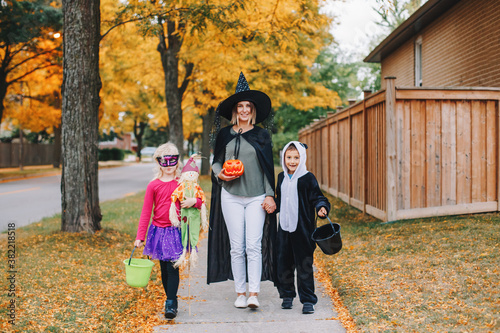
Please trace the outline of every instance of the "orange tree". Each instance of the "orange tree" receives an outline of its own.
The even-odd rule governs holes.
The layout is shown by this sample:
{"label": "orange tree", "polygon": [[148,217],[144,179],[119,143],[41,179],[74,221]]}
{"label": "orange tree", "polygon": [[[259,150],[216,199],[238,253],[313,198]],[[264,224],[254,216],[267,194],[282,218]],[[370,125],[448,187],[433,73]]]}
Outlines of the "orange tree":
{"label": "orange tree", "polygon": [[137,156],[140,157],[140,151],[143,145],[143,136],[147,127],[153,128],[164,127],[168,125],[168,117],[162,104],[164,102],[162,69],[160,60],[157,56],[156,45],[156,39],[150,36],[142,36],[135,24],[122,24],[115,26],[112,20],[119,2],[115,0],[102,0],[101,5],[101,12],[103,31],[113,29],[101,40],[100,49],[100,72],[103,85],[101,92],[101,111],[99,117],[99,127],[101,131],[113,131],[119,134],[125,132],[134,132],[138,145]]}
{"label": "orange tree", "polygon": [[[164,72],[165,96],[170,126],[170,139],[181,147],[185,138],[192,137],[191,133],[183,134],[187,128],[183,124],[183,109],[203,116],[233,89],[239,71],[245,71],[253,89],[261,89],[271,94],[275,105],[285,102],[291,103],[299,109],[307,109],[313,106],[335,105],[338,101],[336,94],[311,81],[309,71],[320,48],[332,40],[327,32],[330,21],[326,16],[319,13],[319,0],[234,1],[229,5],[224,1],[197,2],[199,1],[131,1],[119,14],[119,21],[139,21],[144,34],[158,37],[157,47]],[[202,127],[189,124],[189,128],[200,131]],[[190,94],[194,94],[192,98],[185,98]]]}
{"label": "orange tree", "polygon": [[[311,70],[316,66],[315,60],[321,49],[333,41],[327,30],[332,19],[320,13],[318,1],[308,1],[282,0],[280,1],[260,1],[246,2],[245,7],[233,13],[235,20],[245,20],[245,24],[237,27],[227,27],[222,35],[215,27],[209,25],[202,36],[189,39],[189,43],[181,55],[181,59],[194,63],[193,80],[188,89],[188,93],[193,95],[194,105],[203,117],[203,154],[208,156],[210,152],[208,141],[214,112],[219,102],[233,93],[239,72],[243,71],[252,89],[262,90],[270,95],[274,108],[284,105],[292,105],[298,112],[316,107],[334,107],[340,103],[337,93],[326,88],[320,83],[315,83],[311,78]],[[208,165],[201,167],[205,174],[208,170]]]}
{"label": "orange tree", "polygon": [[143,33],[148,36],[155,36],[157,40],[156,49],[159,53],[164,76],[164,94],[168,111],[169,133],[170,140],[174,142],[182,153],[184,140],[183,125],[182,101],[187,88],[190,82],[194,64],[180,60],[180,53],[187,38],[204,30],[208,22],[214,22],[219,27],[236,24],[228,14],[243,5],[241,0],[231,2],[217,1],[203,2],[192,0],[184,1],[180,0],[168,1],[150,1],[130,0],[118,13],[116,20],[117,24],[125,22],[137,21]]}
{"label": "orange tree", "polygon": [[[34,97],[36,92],[39,97],[35,98],[35,102],[48,102],[54,91],[41,90],[34,83],[29,87],[27,81],[36,81],[35,74],[51,77],[58,71],[57,67],[61,65],[61,44],[60,33],[62,29],[62,13],[56,2],[50,4],[46,1],[0,1],[0,123],[6,114],[21,121],[27,116],[15,112],[14,104],[18,104],[21,98]],[[30,117],[30,119],[24,119],[28,126],[44,127],[40,124],[33,124],[33,120],[39,117]],[[26,103],[29,108],[34,104]],[[6,104],[10,107],[6,110]],[[49,85],[43,87],[48,89]]]}

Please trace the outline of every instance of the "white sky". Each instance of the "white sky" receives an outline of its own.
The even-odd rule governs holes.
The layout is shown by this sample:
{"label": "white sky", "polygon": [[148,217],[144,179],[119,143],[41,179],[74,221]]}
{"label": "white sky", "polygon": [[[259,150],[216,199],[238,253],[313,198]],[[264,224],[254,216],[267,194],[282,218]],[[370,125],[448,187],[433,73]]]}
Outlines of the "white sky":
{"label": "white sky", "polygon": [[[339,47],[342,52],[348,55],[349,59],[343,60],[360,60],[367,56],[376,45],[369,46],[370,42],[374,40],[376,36],[381,36],[386,37],[390,32],[387,28],[383,28],[375,23],[381,21],[380,17],[373,8],[381,6],[374,0],[324,0],[324,4],[323,11],[334,17],[334,24],[332,25],[331,32]],[[423,5],[428,0],[422,0]]]}
{"label": "white sky", "polygon": [[378,6],[375,0],[325,0],[325,4],[324,11],[334,18],[334,24],[332,25],[331,32],[341,51],[361,59],[368,55],[371,50],[369,45],[370,41],[374,39],[376,35],[387,35],[388,32],[374,22],[380,21],[379,16],[372,7]]}

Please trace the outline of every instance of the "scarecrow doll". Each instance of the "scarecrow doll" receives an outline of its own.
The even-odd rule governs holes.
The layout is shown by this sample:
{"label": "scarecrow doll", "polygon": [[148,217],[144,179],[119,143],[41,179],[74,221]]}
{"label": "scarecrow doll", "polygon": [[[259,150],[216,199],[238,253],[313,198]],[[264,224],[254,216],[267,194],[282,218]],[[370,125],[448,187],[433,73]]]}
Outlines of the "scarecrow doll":
{"label": "scarecrow doll", "polygon": [[[205,194],[197,182],[199,175],[199,170],[194,159],[200,157],[197,155],[192,155],[182,170],[181,176],[179,180],[179,185],[174,191],[171,196],[171,204],[169,214],[173,225],[181,228],[182,243],[183,251],[180,257],[173,266],[177,267],[182,266],[189,262],[195,265],[197,258],[197,247],[200,229],[206,230],[208,225]],[[182,208],[182,202],[189,198],[201,199],[202,204],[200,209],[194,207]],[[176,205],[177,200],[181,202],[180,221]]]}

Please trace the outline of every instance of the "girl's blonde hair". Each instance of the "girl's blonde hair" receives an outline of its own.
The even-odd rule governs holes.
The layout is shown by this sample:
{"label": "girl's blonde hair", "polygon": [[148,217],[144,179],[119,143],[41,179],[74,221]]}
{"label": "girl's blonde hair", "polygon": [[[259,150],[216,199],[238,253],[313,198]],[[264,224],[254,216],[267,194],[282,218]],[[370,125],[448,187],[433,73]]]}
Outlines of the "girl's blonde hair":
{"label": "girl's blonde hair", "polygon": [[[239,121],[237,111],[238,101],[233,107],[232,111],[232,115],[231,124],[236,125],[234,124],[239,125]],[[255,105],[254,104],[254,103],[249,101],[252,114],[252,116],[250,122],[253,126],[256,122],[256,114],[257,114]]]}
{"label": "girl's blonde hair", "polygon": [[[175,144],[170,142],[166,142],[168,143],[163,144],[158,147],[153,155],[153,160],[154,164],[153,171],[155,176],[154,176],[153,180],[161,178],[163,175],[163,170],[161,166],[157,162],[156,158],[166,155],[179,155],[179,151]],[[181,157],[179,156],[178,162],[176,166],[175,178],[180,178],[181,172],[183,166],[181,161]]]}

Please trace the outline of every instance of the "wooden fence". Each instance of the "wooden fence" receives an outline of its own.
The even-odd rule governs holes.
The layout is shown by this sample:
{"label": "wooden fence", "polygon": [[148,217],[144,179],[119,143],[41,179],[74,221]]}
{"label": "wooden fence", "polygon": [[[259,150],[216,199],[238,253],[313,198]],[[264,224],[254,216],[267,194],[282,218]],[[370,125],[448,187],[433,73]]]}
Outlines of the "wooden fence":
{"label": "wooden fence", "polygon": [[378,92],[338,113],[329,113],[327,117],[316,121],[299,132],[299,140],[310,145],[307,168],[315,174],[323,189],[353,206],[384,221],[459,214],[500,211],[500,173],[499,162],[500,150],[499,137],[500,119],[499,114],[500,88],[395,88],[395,77],[386,78],[387,88]]}
{"label": "wooden fence", "polygon": [[[22,162],[24,166],[35,165],[49,165],[53,164],[54,144],[34,144],[24,143],[23,148],[23,160]],[[20,143],[0,143],[0,168],[19,167]]]}

